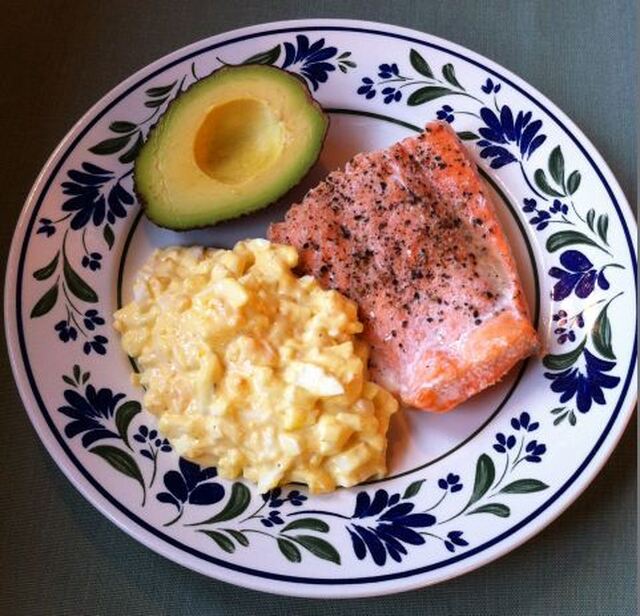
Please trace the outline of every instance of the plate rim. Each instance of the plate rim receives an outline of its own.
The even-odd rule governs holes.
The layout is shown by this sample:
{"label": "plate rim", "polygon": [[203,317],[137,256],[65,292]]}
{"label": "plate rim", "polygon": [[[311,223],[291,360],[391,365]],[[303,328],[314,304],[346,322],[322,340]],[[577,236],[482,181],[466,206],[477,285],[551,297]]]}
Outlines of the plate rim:
{"label": "plate rim", "polygon": [[[597,475],[612,453],[631,419],[635,405],[633,375],[636,370],[637,336],[634,342],[633,353],[621,394],[609,419],[592,449],[570,478],[546,501],[522,520],[496,537],[461,555],[471,560],[453,571],[430,580],[423,579],[430,567],[421,567],[406,572],[376,576],[377,586],[358,580],[344,585],[330,585],[321,581],[305,582],[292,576],[290,581],[275,580],[215,564],[215,572],[211,572],[211,564],[170,545],[169,537],[157,538],[131,517],[139,517],[129,511],[125,520],[120,520],[116,508],[80,473],[52,433],[46,431],[47,423],[29,381],[20,342],[16,345],[17,323],[15,308],[21,250],[18,244],[28,228],[33,204],[62,152],[71,148],[78,132],[94,119],[97,113],[126,92],[145,75],[147,79],[198,52],[202,53],[208,45],[230,44],[235,37],[254,38],[270,34],[310,30],[334,30],[395,37],[451,53],[489,72],[496,73],[540,107],[581,150],[602,182],[620,216],[629,248],[636,246],[632,232],[636,225],[627,198],[609,167],[593,144],[566,114],[537,89],[492,59],[448,40],[412,29],[379,22],[325,18],[316,18],[263,23],[219,33],[168,53],[140,69],[111,88],[74,124],[47,159],[25,201],[15,228],[5,275],[5,332],[13,375],[28,416],[45,448],[76,489],[99,511],[137,541],[179,564],[224,581],[272,593],[306,597],[362,597],[410,590],[450,579],[489,563],[514,549],[541,531],[575,501]],[[631,258],[633,269],[637,272],[635,255],[632,250]],[[448,565],[440,565],[443,571],[448,572]],[[292,583],[301,585],[300,589],[292,588]],[[509,536],[516,539],[504,544]],[[325,592],[330,589],[344,592]]]}

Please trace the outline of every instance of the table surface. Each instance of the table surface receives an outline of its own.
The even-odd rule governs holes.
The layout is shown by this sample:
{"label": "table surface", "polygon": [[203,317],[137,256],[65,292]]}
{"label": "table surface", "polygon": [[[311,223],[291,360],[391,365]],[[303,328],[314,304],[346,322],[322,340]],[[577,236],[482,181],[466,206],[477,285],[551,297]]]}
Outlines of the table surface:
{"label": "table surface", "polygon": [[[0,40],[3,86],[0,96],[0,132],[4,145],[0,167],[1,261],[5,262],[15,222],[32,182],[58,141],[88,107],[132,72],[171,51],[199,39],[245,25],[291,18],[320,17],[360,18],[411,27],[454,41],[489,57],[518,74],[557,103],[585,132],[610,164],[629,200],[636,200],[636,13],[634,0],[606,2],[595,1],[395,1],[313,0],[221,2],[65,2],[4,0]],[[485,567],[446,583],[397,596],[345,601],[304,600],[267,595],[218,582],[185,569],[148,550],[120,531],[83,499],[55,466],[31,427],[16,390],[5,351],[0,369],[0,449],[4,458],[0,468],[0,614],[226,614],[323,614],[409,614],[452,615],[542,614],[619,615],[636,613],[636,424],[634,420],[604,470],[576,503],[546,530],[514,552]]]}

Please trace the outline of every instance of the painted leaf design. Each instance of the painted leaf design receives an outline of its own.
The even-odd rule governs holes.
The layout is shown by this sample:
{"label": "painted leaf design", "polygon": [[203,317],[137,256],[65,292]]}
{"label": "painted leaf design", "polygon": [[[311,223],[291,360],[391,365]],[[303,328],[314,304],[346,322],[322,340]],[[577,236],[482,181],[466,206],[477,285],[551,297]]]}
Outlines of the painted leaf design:
{"label": "painted leaf design", "polygon": [[50,263],[34,272],[33,276],[35,279],[40,281],[48,279],[56,270],[59,259],[60,252],[58,251]]}
{"label": "painted leaf design", "polygon": [[115,422],[117,430],[125,445],[130,448],[128,437],[128,428],[131,422],[136,415],[141,412],[141,405],[136,401],[127,401],[118,408],[115,415]]}
{"label": "painted leaf design", "polygon": [[566,412],[562,415],[560,415],[554,419],[553,424],[555,426],[556,426],[563,422],[566,417],[567,417],[568,413]]}
{"label": "painted leaf design", "polygon": [[616,359],[612,346],[612,331],[609,317],[607,313],[609,304],[607,304],[600,312],[593,325],[591,334],[593,343],[598,352],[604,357],[612,360]]}
{"label": "painted leaf design", "polygon": [[112,249],[115,239],[113,231],[110,225],[106,224],[103,230],[103,237],[110,251]]}
{"label": "painted leaf design", "polygon": [[303,529],[326,533],[330,530],[329,525],[325,522],[321,520],[313,518],[300,518],[286,525],[281,531],[284,532],[299,529]]}
{"label": "painted leaf design", "polygon": [[149,100],[144,103],[145,107],[150,108],[157,108],[164,104],[166,101],[168,97],[164,97],[166,98],[162,98]]}
{"label": "painted leaf design", "polygon": [[581,175],[579,171],[575,170],[569,176],[567,182],[567,190],[570,195],[573,195],[578,189],[580,185],[581,179]]}
{"label": "painted leaf design", "polygon": [[410,106],[418,106],[430,101],[453,93],[450,89],[439,86],[425,86],[413,92],[408,98],[407,103]]}
{"label": "painted leaf design", "polygon": [[546,247],[549,252],[553,252],[570,245],[583,244],[593,246],[601,249],[599,245],[584,234],[578,231],[569,230],[567,231],[560,231],[553,234],[547,239]]}
{"label": "painted leaf design", "polygon": [[507,485],[500,490],[501,493],[512,494],[523,494],[541,491],[547,489],[549,486],[541,481],[534,479],[520,479],[522,480],[517,480]]}
{"label": "painted leaf design", "polygon": [[461,140],[466,141],[476,140],[480,138],[479,137],[478,135],[470,131],[462,131],[457,133],[458,136]]}
{"label": "painted leaf design", "polygon": [[454,66],[450,63],[443,66],[442,71],[443,76],[447,82],[456,87],[460,89],[465,90],[458,81],[455,74]]}
{"label": "painted leaf design", "polygon": [[426,77],[432,79],[434,76],[432,71],[429,65],[422,55],[415,50],[411,48],[410,55],[410,62],[412,66],[417,72]]}
{"label": "painted leaf design", "polygon": [[604,243],[608,245],[607,239],[609,222],[609,218],[607,214],[602,214],[598,217],[597,226],[597,231],[599,236]]}
{"label": "painted leaf design", "polygon": [[495,478],[495,467],[491,458],[486,454],[482,454],[478,459],[476,469],[473,491],[471,496],[465,508],[467,509],[481,498],[489,489]]}
{"label": "painted leaf design", "polygon": [[98,302],[98,297],[94,290],[73,270],[65,254],[63,252],[63,271],[66,283],[70,291],[79,299],[88,303],[94,303]]}
{"label": "painted leaf design", "polygon": [[260,64],[273,65],[277,61],[279,57],[281,52],[281,48],[280,43],[274,47],[264,52],[259,53],[252,56],[243,61],[242,64]]}
{"label": "painted leaf design", "polygon": [[58,295],[58,284],[56,283],[37,301],[30,314],[30,318],[35,318],[40,317],[46,314],[55,306]]}
{"label": "painted leaf design", "polygon": [[586,343],[586,336],[580,344],[571,351],[563,354],[547,354],[543,359],[543,365],[547,368],[554,371],[560,371],[565,370],[574,364],[580,356]]}
{"label": "painted leaf design", "polygon": [[125,135],[123,136],[115,137],[106,139],[91,147],[89,151],[98,155],[108,155],[116,153],[126,147],[130,139],[130,135]]}
{"label": "painted leaf design", "polygon": [[278,547],[283,555],[291,562],[297,563],[301,561],[301,554],[298,548],[290,541],[278,537],[277,542]]}
{"label": "painted leaf design", "polygon": [[587,214],[586,218],[587,224],[592,231],[593,231],[594,227],[595,215],[595,211],[592,207],[587,213]]}
{"label": "painted leaf design", "polygon": [[133,123],[124,121],[115,121],[110,124],[109,128],[112,132],[121,133],[130,133],[137,129],[137,125]]}
{"label": "painted leaf design", "polygon": [[126,452],[116,447],[108,445],[101,445],[93,448],[90,452],[102,458],[117,471],[124,475],[133,479],[139,483],[142,488],[144,496],[146,491],[143,477],[135,460]]}
{"label": "painted leaf design", "polygon": [[534,174],[534,179],[536,184],[541,191],[550,196],[561,198],[565,195],[557,191],[550,186],[547,180],[545,172],[541,169],[537,169]]}
{"label": "painted leaf design", "polygon": [[235,546],[231,540],[226,536],[220,532],[212,530],[199,530],[213,540],[221,549],[228,553],[233,553],[235,550]]}
{"label": "painted leaf design", "polygon": [[227,533],[233,537],[238,543],[244,547],[247,547],[249,544],[249,540],[243,532],[232,529],[222,529]]}
{"label": "painted leaf design", "polygon": [[564,158],[560,147],[558,144],[552,151],[549,158],[549,171],[551,176],[557,185],[564,187],[564,181],[565,175],[564,166],[565,168]]}
{"label": "painted leaf design", "polygon": [[121,163],[126,164],[133,162],[138,154],[144,142],[143,138],[141,133],[138,133],[137,137],[132,147],[128,151],[121,155],[118,159]]}
{"label": "painted leaf design", "polygon": [[295,542],[302,546],[317,557],[334,563],[339,565],[341,563],[340,556],[336,549],[327,541],[318,537],[307,535],[298,535],[290,538]]}
{"label": "painted leaf design", "polygon": [[147,89],[146,93],[148,97],[155,98],[163,97],[170,93],[176,83],[175,80],[172,84],[164,86],[154,87]]}
{"label": "painted leaf design", "polygon": [[411,498],[418,494],[422,486],[425,481],[423,478],[422,480],[418,480],[411,483],[405,490],[403,495],[403,499]]}
{"label": "painted leaf design", "polygon": [[468,513],[473,514],[487,513],[495,515],[504,518],[509,517],[510,513],[510,509],[506,505],[498,503],[490,503],[479,507]]}
{"label": "painted leaf design", "polygon": [[224,508],[216,515],[204,521],[199,523],[200,524],[221,522],[230,520],[242,514],[248,506],[251,500],[251,494],[248,488],[240,482],[235,482],[232,487],[230,496],[228,501]]}

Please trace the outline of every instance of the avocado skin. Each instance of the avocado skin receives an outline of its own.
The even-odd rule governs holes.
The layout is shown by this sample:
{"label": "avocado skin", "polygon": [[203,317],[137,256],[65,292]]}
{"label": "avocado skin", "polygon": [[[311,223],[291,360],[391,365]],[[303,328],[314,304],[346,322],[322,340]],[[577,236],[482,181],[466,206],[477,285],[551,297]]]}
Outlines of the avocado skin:
{"label": "avocado skin", "polygon": [[[196,81],[170,101],[165,110],[155,123],[151,126],[133,166],[133,192],[146,217],[158,227],[179,232],[185,232],[212,227],[219,223],[249,215],[257,210],[266,208],[284,197],[303,180],[320,156],[327,136],[331,120],[313,96],[305,79],[300,75],[274,66],[258,64],[231,65],[227,64],[213,71],[207,76]],[[143,190],[139,190],[140,182],[138,177],[139,171],[138,161],[141,153],[163,120],[174,106],[180,103],[180,99],[202,81],[238,68],[251,66],[258,66],[265,69],[287,74],[288,76],[296,78],[305,96],[305,104],[313,108],[322,118],[324,122],[324,127],[317,146],[317,152],[297,181],[293,183],[281,193],[259,206],[245,211],[241,208],[233,214],[214,222],[175,227],[155,218],[149,210],[149,204]]]}

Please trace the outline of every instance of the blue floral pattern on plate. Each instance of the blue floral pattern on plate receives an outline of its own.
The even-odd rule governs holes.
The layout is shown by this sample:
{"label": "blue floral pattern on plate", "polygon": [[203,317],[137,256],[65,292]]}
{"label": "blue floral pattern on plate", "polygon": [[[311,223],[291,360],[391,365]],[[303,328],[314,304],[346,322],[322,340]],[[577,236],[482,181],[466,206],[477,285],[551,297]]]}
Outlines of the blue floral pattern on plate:
{"label": "blue floral pattern on plate", "polygon": [[[453,55],[445,57],[426,47],[366,54],[343,50],[343,41],[336,33],[312,31],[274,34],[263,47],[254,45],[237,52],[223,49],[207,63],[190,60],[136,90],[137,116],[132,102],[126,115],[107,114],[75,151],[74,157],[52,180],[56,196],[36,215],[29,240],[38,243],[26,266],[31,292],[25,296],[26,324],[49,331],[47,342],[66,354],[73,352],[74,361],[59,367],[64,382],[53,410],[71,451],[105,476],[118,476],[129,489],[126,506],[175,538],[196,537],[198,549],[222,561],[248,549],[268,555],[275,569],[292,572],[324,563],[343,578],[353,566],[392,575],[414,559],[443,562],[453,554],[459,559],[482,547],[485,538],[474,520],[487,519],[501,533],[521,519],[522,506],[537,507],[551,491],[548,472],[560,458],[551,431],[584,427],[584,433],[607,412],[620,393],[627,349],[619,322],[611,316],[627,289],[621,281],[629,266],[617,247],[621,226],[613,211],[592,197],[593,174],[584,157],[577,155],[568,139],[560,140],[548,114],[512,94],[510,83],[493,72],[470,74]],[[548,290],[548,332],[542,364],[532,360],[528,370],[537,372],[550,404],[515,412],[512,404],[499,416],[467,463],[443,461],[408,478],[341,491],[341,505],[309,495],[302,486],[286,486],[261,496],[241,481],[222,481],[215,471],[182,459],[158,431],[153,418],[102,369],[119,351],[109,339],[107,281],[137,206],[132,188],[132,163],[149,130],[174,97],[215,68],[234,58],[242,62],[267,64],[297,73],[320,98],[337,82],[349,88],[354,107],[403,115],[418,107],[422,118],[436,118],[455,129],[478,161],[500,179],[523,184],[517,199],[526,231],[537,242],[545,268],[538,271]]]}
{"label": "blue floral pattern on plate", "polygon": [[[356,94],[373,101],[380,91],[384,105],[403,102],[406,87],[412,93],[405,99],[408,106],[422,105],[443,97],[456,96],[480,103],[477,113],[460,110],[447,101],[434,112],[437,119],[454,125],[457,116],[474,115],[481,124],[465,137],[475,142],[480,159],[487,159],[494,170],[517,162],[533,195],[523,200],[523,213],[532,215],[528,222],[540,233],[553,223],[576,226],[566,202],[580,187],[580,174],[577,170],[564,179],[564,157],[559,146],[553,150],[548,163],[549,180],[544,169],[535,171],[536,190],[525,171],[525,164],[547,140],[541,119],[534,119],[532,111],[514,111],[496,100],[502,85],[488,77],[479,92],[493,96],[494,111],[459,82],[452,64],[442,66],[440,80],[422,55],[412,50],[409,63],[420,78],[404,75],[398,62],[379,63],[375,79],[363,76]],[[485,453],[478,461],[474,490],[467,505],[442,522],[435,514],[465,488],[460,475],[450,472],[436,481],[440,494],[435,502],[421,511],[412,499],[421,491],[423,481],[414,482],[403,496],[382,489],[357,493],[352,516],[342,516],[356,559],[371,558],[376,565],[384,566],[388,559],[400,563],[411,548],[436,538],[450,553],[471,545],[461,529],[446,529],[443,535],[433,528],[464,515],[484,513],[507,518],[511,510],[503,503],[477,503],[490,489],[497,490],[508,475],[522,463],[541,464],[548,449],[544,443],[526,437],[541,425],[524,412],[510,421],[514,433],[496,432],[492,450],[507,461],[497,482],[494,461]],[[104,240],[109,251],[115,241],[111,225],[126,217],[134,198],[122,184],[131,171],[119,175],[89,161],[67,172],[68,180],[60,185],[65,196],[59,219],[41,218],[38,233],[50,238],[65,221],[69,225],[55,259],[33,276],[46,281],[57,270],[62,255],[63,282],[59,283],[67,302],[67,317],[54,325],[61,342],[74,342],[82,330],[84,353],[107,354],[107,337],[93,331],[106,323],[97,309],[78,310],[70,295],[92,304],[95,293],[73,268],[67,258],[66,243],[69,232],[80,232],[84,252],[80,266],[94,273],[102,268],[102,253],[86,247],[86,226],[104,227]],[[330,529],[321,517],[331,512],[303,509],[308,497],[299,490],[283,491],[280,487],[262,496],[262,504],[242,522],[259,524],[261,529],[241,527],[219,531],[209,525],[219,521],[215,516],[195,525],[226,552],[248,545],[248,534],[261,532],[273,538],[283,556],[292,562],[302,561],[301,547],[321,558],[338,563],[341,557],[329,543],[315,535],[291,535],[289,531],[304,528],[322,533]],[[120,439],[126,446],[116,456],[127,456],[127,473],[142,484],[144,492],[152,487],[156,477],[159,453],[172,451],[170,444],[153,429],[141,424],[132,439],[145,446],[137,452],[153,464],[148,479],[126,449],[132,449],[115,407],[125,395],[88,384],[83,393],[71,388],[64,393],[68,404],[58,410],[73,420],[64,428],[69,439],[83,432],[82,445],[87,448],[102,439]],[[586,338],[573,353],[545,357],[551,389],[563,404],[575,398],[578,412],[587,413],[593,404],[605,404],[604,389],[616,388],[620,378],[609,375],[616,362],[599,358],[587,348]],[[245,62],[277,65],[284,51],[281,68],[297,71],[316,91],[339,66],[343,73],[356,66],[349,52],[341,53],[321,37],[313,41],[301,33],[291,40],[248,58]],[[214,481],[217,472],[179,458],[178,469],[163,473],[164,490],[156,492],[156,500],[174,507],[177,513],[164,526],[176,524],[191,505],[212,506],[226,499],[225,484]],[[179,82],[147,88],[147,106],[155,111],[139,123],[123,120],[109,124],[115,136],[96,144],[89,150],[98,156],[116,156],[128,164],[151,120],[197,76],[194,68]],[[560,266],[549,269],[549,276],[556,279],[551,298],[559,303],[574,293],[578,299],[587,299],[597,287],[606,291],[611,286],[604,272],[607,267],[619,267],[615,262],[598,267],[582,252],[573,247],[560,253]],[[607,220],[590,211],[585,218],[577,217],[594,235],[578,231],[561,231],[548,238],[547,248],[551,253],[564,246],[584,244],[607,252]],[[249,506],[252,498],[243,484],[234,483],[228,504],[237,519]],[[593,333],[595,347],[606,356],[612,353],[606,332],[608,325],[606,312],[609,300]],[[544,490],[547,486],[535,479],[519,479],[497,493],[515,494]],[[556,327],[559,344],[577,340],[573,327]],[[36,311],[35,317],[45,316],[56,301]],[[583,310],[573,319],[578,328],[584,327]],[[585,370],[572,366],[583,357]],[[556,313],[566,326],[566,310]],[[288,517],[309,516],[287,523]],[[572,411],[564,411],[573,426]],[[125,472],[105,455],[114,468]],[[223,514],[224,523],[233,519]]]}

